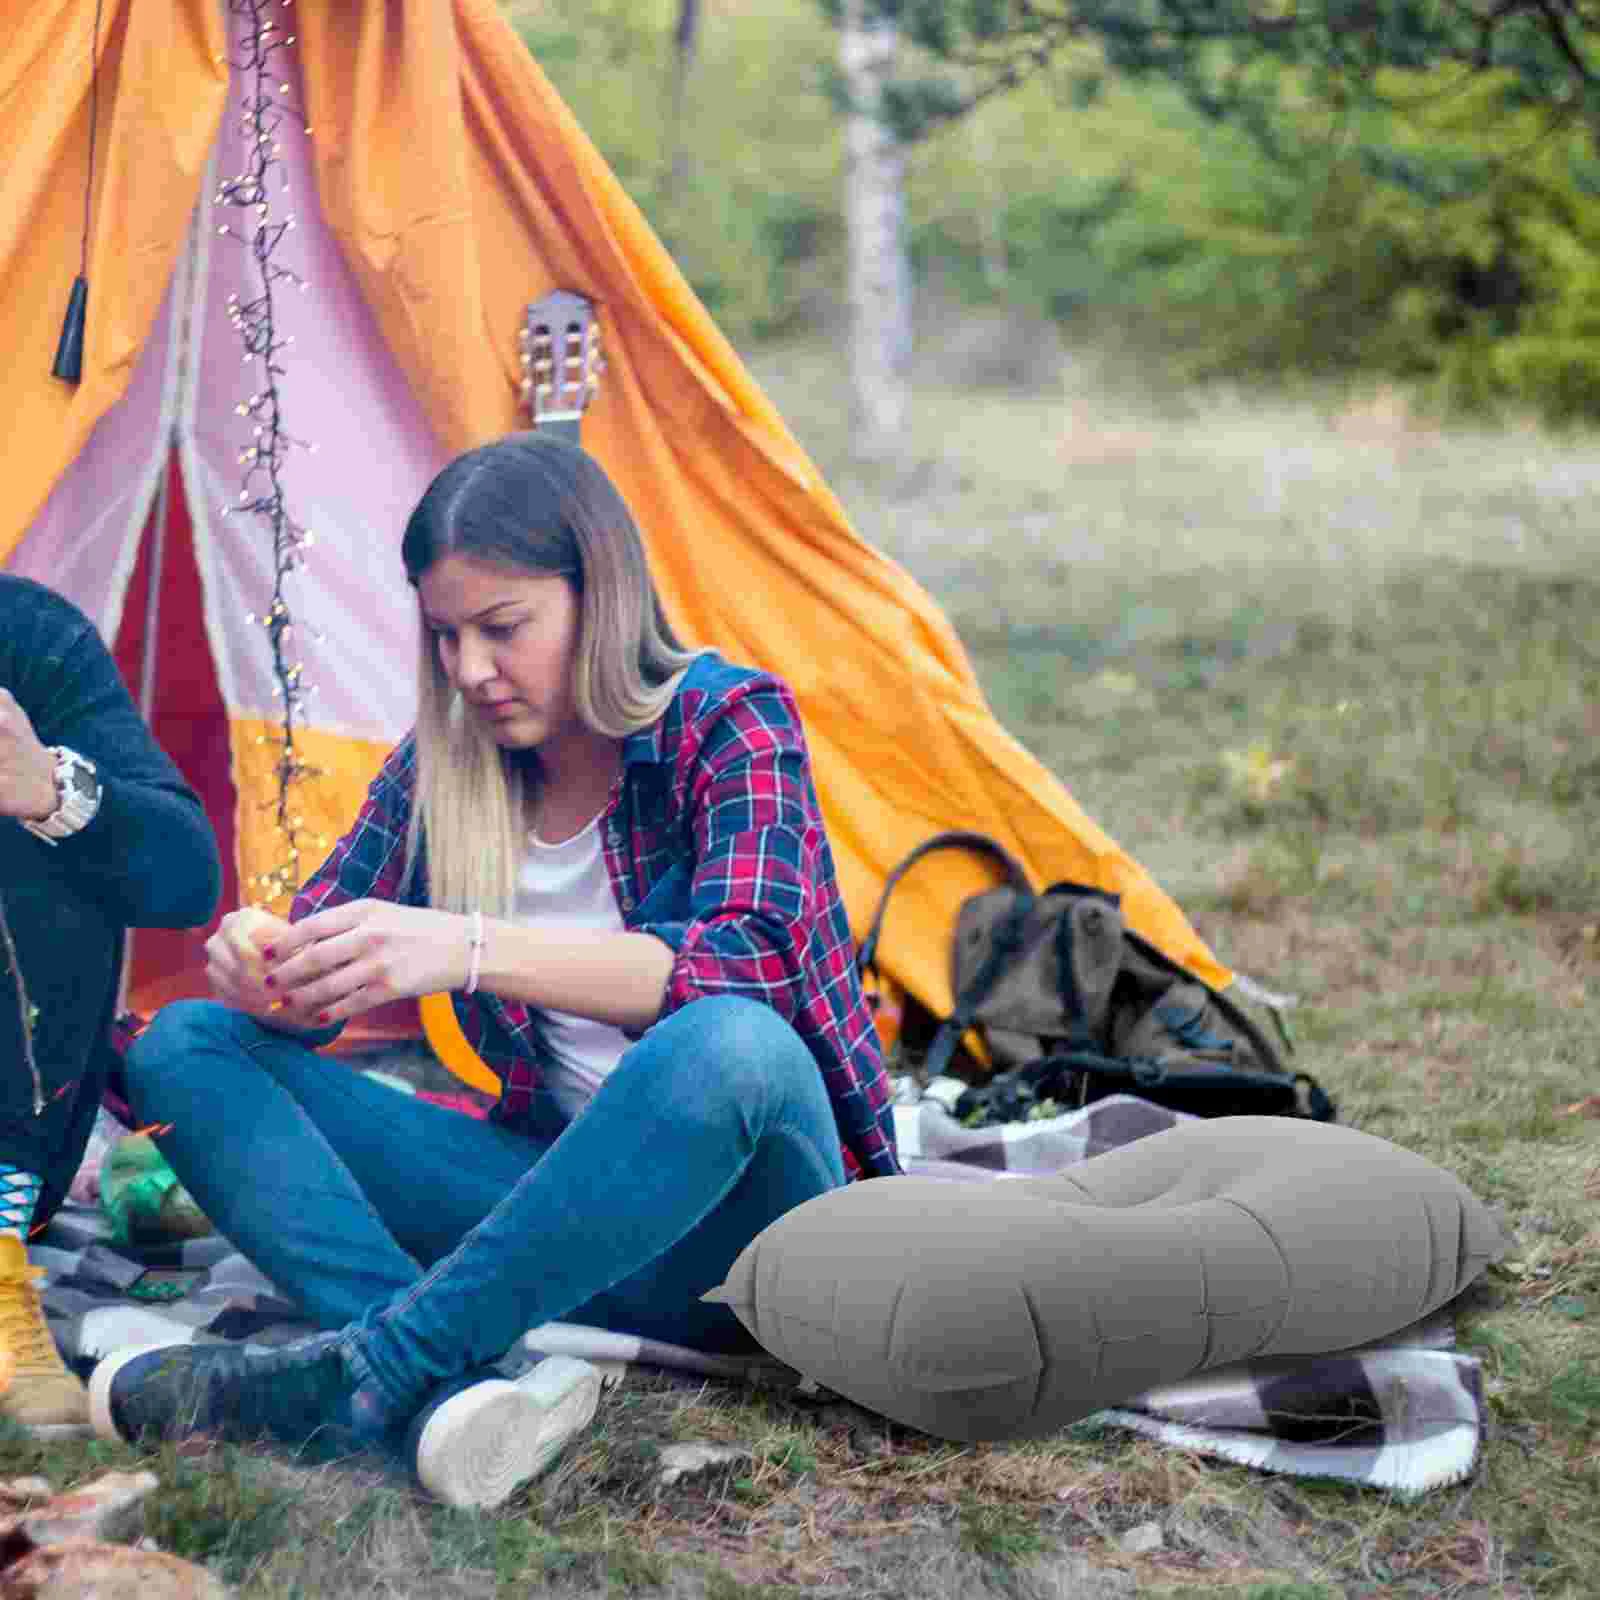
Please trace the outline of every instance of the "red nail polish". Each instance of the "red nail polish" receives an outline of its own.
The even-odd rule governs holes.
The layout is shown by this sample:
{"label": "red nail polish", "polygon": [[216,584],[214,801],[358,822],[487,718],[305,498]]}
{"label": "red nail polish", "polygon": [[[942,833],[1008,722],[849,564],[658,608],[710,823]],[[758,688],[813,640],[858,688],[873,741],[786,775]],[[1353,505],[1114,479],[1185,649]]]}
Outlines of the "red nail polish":
{"label": "red nail polish", "polygon": [[320,1023],[326,1024],[329,1020],[329,1013],[325,1011],[318,1013],[317,1021]]}
{"label": "red nail polish", "polygon": [[274,947],[269,947],[264,948],[263,955],[268,959],[275,959],[276,955],[276,951]]}

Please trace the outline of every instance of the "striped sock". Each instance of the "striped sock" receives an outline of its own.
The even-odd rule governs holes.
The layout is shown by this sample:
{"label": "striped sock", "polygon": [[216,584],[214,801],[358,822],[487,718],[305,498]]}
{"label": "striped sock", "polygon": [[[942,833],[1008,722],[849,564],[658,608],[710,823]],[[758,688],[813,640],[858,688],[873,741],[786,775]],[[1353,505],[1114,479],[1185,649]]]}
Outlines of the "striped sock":
{"label": "striped sock", "polygon": [[42,1187],[42,1179],[33,1173],[6,1162],[0,1162],[0,1233],[11,1233],[26,1242]]}

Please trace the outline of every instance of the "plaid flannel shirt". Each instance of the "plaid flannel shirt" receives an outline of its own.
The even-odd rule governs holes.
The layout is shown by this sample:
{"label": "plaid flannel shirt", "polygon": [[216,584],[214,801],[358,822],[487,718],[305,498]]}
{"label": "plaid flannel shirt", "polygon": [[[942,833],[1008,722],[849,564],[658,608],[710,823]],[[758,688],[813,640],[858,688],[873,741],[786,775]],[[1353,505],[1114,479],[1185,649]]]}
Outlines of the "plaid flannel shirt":
{"label": "plaid flannel shirt", "polygon": [[[737,668],[708,651],[690,667],[664,716],[623,743],[623,771],[601,818],[604,854],[623,924],[661,939],[675,954],[662,1007],[663,1016],[703,995],[739,994],[769,1004],[795,1028],[818,1064],[832,1104],[847,1171],[853,1177],[897,1174],[890,1093],[878,1039],[858,982],[853,942],[816,796],[798,708],[788,687],[768,674]],[[409,736],[387,757],[355,822],[295,898],[291,920],[361,898],[427,904],[425,850],[409,883],[402,880],[415,770],[415,736]],[[511,1127],[525,1127],[549,1056],[538,1009],[482,992],[451,997],[467,1039],[503,1084],[492,1118]]]}

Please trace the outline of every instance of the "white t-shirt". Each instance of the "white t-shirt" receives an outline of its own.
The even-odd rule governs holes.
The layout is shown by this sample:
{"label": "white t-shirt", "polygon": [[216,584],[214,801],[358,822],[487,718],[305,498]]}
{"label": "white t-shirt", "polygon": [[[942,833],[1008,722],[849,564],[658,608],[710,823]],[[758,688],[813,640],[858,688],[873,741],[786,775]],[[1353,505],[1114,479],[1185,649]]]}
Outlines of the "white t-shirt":
{"label": "white t-shirt", "polygon": [[[527,852],[520,870],[515,909],[518,920],[546,929],[567,928],[606,932],[624,932],[625,925],[617,907],[603,854],[598,816],[569,839],[553,844],[541,840],[530,829]],[[616,1026],[544,1008],[545,1036],[557,1061],[545,1078],[546,1086],[568,1118],[576,1117],[630,1044]]]}

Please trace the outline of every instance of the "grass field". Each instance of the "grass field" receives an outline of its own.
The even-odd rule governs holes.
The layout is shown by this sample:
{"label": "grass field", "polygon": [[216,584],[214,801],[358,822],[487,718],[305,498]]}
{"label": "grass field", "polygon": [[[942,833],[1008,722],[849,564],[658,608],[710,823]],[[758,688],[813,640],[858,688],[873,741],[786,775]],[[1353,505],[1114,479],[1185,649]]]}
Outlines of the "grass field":
{"label": "grass field", "polygon": [[[931,357],[902,456],[869,466],[852,463],[829,352],[800,347],[760,354],[756,370],[867,536],[926,582],[962,632],[999,716],[1179,900],[1225,961],[1301,998],[1294,1015],[1303,1064],[1337,1096],[1344,1120],[1438,1159],[1502,1211],[1514,1243],[1461,1318],[1461,1339],[1486,1363],[1491,1429],[1477,1479],[1408,1504],[1368,1490],[1257,1476],[1086,1427],[1024,1445],[960,1450],[856,1412],[675,1380],[634,1378],[605,1400],[597,1428],[552,1474],[494,1516],[450,1514],[352,1470],[299,1470],[239,1451],[151,1460],[165,1482],[146,1529],[162,1546],[209,1562],[247,1596],[657,1595],[756,1600],[826,1589],[861,1596],[1231,1596],[1259,1600],[1397,1596],[1577,1598],[1600,1590],[1600,870],[1600,572],[1591,509],[1600,479],[1600,443],[1515,431],[1473,436],[1414,427],[1390,396],[1337,408],[1253,405],[1227,394],[1139,397],[1080,359],[1053,392],[960,389]],[[134,1452],[0,1439],[0,1472],[43,1471],[62,1486]],[[687,1438],[742,1445],[747,1457],[664,1491],[652,1486],[658,1449]],[[1154,1522],[1160,1548],[1124,1554],[1124,1532]]]}

